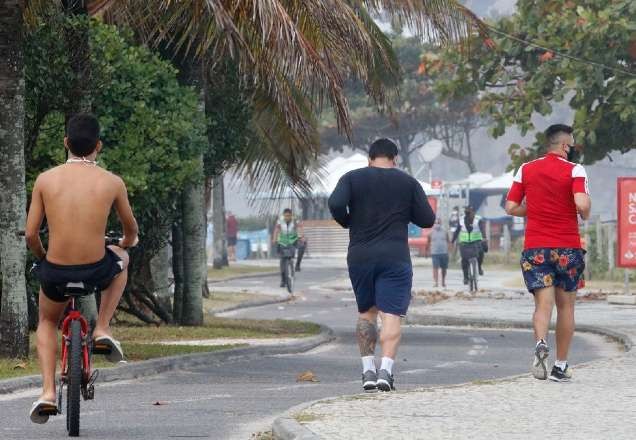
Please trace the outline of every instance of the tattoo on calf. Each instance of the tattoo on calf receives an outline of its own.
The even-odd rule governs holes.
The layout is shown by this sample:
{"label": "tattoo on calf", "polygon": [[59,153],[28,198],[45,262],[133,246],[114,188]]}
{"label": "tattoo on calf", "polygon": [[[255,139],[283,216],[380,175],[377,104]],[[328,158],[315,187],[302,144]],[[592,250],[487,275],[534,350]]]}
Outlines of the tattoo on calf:
{"label": "tattoo on calf", "polygon": [[365,319],[359,318],[356,327],[356,333],[361,356],[369,356],[374,355],[378,336],[376,324]]}

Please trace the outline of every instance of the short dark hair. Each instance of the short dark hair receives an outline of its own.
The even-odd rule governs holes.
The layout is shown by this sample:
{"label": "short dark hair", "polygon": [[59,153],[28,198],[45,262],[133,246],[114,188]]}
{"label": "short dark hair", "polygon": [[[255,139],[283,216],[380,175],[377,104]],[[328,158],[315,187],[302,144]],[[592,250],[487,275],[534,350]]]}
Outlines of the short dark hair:
{"label": "short dark hair", "polygon": [[66,135],[68,139],[68,145],[69,149],[75,156],[82,157],[88,156],[94,152],[100,137],[100,127],[97,118],[91,114],[80,113],[75,115],[70,118],[67,124]]}
{"label": "short dark hair", "polygon": [[290,208],[286,208],[285,210],[284,208],[283,214],[290,213],[290,214],[292,213],[292,209]]}
{"label": "short dark hair", "polygon": [[373,160],[379,157],[383,157],[393,160],[398,154],[398,148],[394,142],[386,138],[380,138],[372,143],[369,149],[369,158]]}
{"label": "short dark hair", "polygon": [[555,124],[550,126],[546,129],[545,134],[546,141],[548,145],[555,144],[560,134],[572,134],[574,130],[572,127],[564,124]]}

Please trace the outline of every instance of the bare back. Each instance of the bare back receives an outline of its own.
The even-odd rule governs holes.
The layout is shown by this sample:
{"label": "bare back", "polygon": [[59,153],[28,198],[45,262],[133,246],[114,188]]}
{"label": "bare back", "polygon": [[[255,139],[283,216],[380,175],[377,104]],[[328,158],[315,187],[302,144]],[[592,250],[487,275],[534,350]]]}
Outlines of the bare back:
{"label": "bare back", "polygon": [[42,174],[38,179],[42,202],[49,229],[49,243],[46,259],[52,263],[63,265],[73,265],[93,263],[103,258],[105,251],[104,239],[108,217],[111,209],[121,191],[123,183],[119,178],[99,167],[82,164],[65,164],[52,169]]}

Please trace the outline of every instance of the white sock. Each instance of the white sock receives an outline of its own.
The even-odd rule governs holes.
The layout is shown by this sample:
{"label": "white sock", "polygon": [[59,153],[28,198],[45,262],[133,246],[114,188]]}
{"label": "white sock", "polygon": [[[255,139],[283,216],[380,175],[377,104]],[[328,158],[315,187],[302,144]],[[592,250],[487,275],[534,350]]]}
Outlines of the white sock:
{"label": "white sock", "polygon": [[535,347],[539,345],[541,343],[547,344],[545,340],[543,339],[539,339],[541,340],[538,340]]}
{"label": "white sock", "polygon": [[375,357],[373,356],[365,356],[360,359],[362,359],[363,373],[370,370],[375,372],[376,370],[375,361]]}
{"label": "white sock", "polygon": [[386,357],[382,357],[381,365],[380,369],[383,370],[381,369],[387,370],[391,375],[392,373],[392,369],[394,362],[394,360],[390,358]]}
{"label": "white sock", "polygon": [[564,372],[567,365],[567,360],[556,360],[555,362],[555,366],[559,368]]}

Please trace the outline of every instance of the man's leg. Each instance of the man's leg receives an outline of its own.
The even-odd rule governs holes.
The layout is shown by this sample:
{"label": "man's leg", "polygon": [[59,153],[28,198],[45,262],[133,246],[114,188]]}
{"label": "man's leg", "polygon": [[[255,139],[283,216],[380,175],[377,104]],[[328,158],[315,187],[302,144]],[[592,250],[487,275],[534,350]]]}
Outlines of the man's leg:
{"label": "man's leg", "polygon": [[377,342],[377,319],[378,311],[376,307],[372,307],[370,310],[359,314],[356,330],[356,336],[361,356],[361,357],[374,356]]}
{"label": "man's leg", "polygon": [[303,259],[305,251],[306,251],[307,244],[306,240],[300,240],[298,241],[298,245],[297,247],[298,251],[296,263],[296,268],[295,266],[296,271],[300,271],[301,269],[301,263]]}
{"label": "man's leg", "polygon": [[281,279],[280,287],[285,287],[286,284],[285,271],[286,260],[281,255],[280,249],[279,251],[279,263]]}
{"label": "man's leg", "polygon": [[483,250],[481,250],[478,255],[478,267],[479,275],[483,276],[484,274],[483,267],[482,269],[485,254]]}
{"label": "man's leg", "polygon": [[58,342],[57,337],[58,324],[68,302],[55,302],[51,300],[40,290],[39,297],[39,318],[36,336],[36,343],[43,383],[43,391],[39,399],[56,402],[55,382],[55,378],[57,347]]}
{"label": "man's leg", "polygon": [[468,259],[462,257],[461,260],[461,264],[463,275],[463,280],[464,284],[468,284],[468,277],[469,263]]}
{"label": "man's leg", "polygon": [[380,317],[382,321],[382,329],[380,333],[380,343],[381,345],[383,358],[389,358],[393,360],[395,359],[401,338],[401,316],[380,312]]}
{"label": "man's leg", "polygon": [[535,310],[533,317],[533,324],[536,343],[534,351],[534,356],[531,371],[534,377],[541,380],[548,379],[548,372],[547,361],[549,354],[549,349],[546,341],[549,329],[552,311],[554,304],[554,287],[546,287],[534,290]]}
{"label": "man's leg", "polygon": [[547,288],[537,289],[534,292],[535,309],[533,317],[533,324],[535,339],[537,341],[546,340],[549,329],[552,311],[554,307],[555,299],[555,291],[554,287],[545,287]]}
{"label": "man's leg", "polygon": [[574,313],[576,297],[576,292],[567,292],[560,288],[556,288],[556,301],[557,313],[556,336],[556,347],[557,355],[556,360],[566,363],[571,342],[573,337],[575,325]]}
{"label": "man's leg", "polygon": [[112,251],[116,253],[123,263],[123,269],[121,273],[114,278],[110,285],[106,289],[102,291],[99,311],[95,328],[93,334],[94,338],[101,336],[112,336],[110,328],[110,322],[115,312],[125,288],[127,281],[129,258],[128,253],[117,246],[108,246]]}
{"label": "man's leg", "polygon": [[439,268],[435,266],[433,266],[433,270],[434,286],[436,287],[438,286],[439,272]]}

